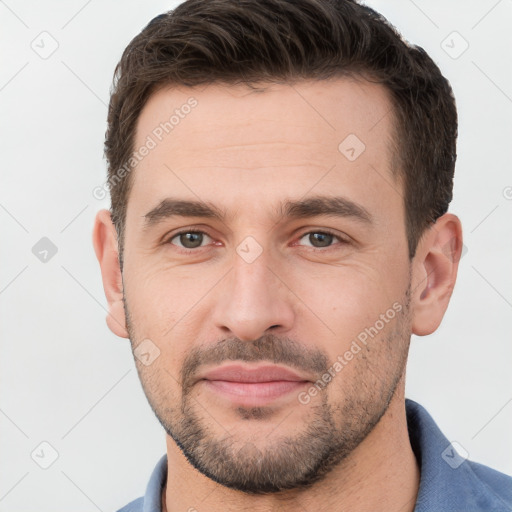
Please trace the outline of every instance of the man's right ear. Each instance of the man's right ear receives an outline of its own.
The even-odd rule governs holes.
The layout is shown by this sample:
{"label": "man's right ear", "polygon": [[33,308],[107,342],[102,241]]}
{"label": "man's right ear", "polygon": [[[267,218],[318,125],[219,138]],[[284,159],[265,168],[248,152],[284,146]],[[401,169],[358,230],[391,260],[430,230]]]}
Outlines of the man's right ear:
{"label": "man's right ear", "polygon": [[107,324],[110,330],[119,337],[128,338],[129,336],[126,326],[126,321],[123,298],[123,286],[119,260],[117,235],[109,210],[103,209],[96,214],[93,232],[93,244],[96,255],[100,265],[104,290],[107,299],[109,311],[106,318]]}

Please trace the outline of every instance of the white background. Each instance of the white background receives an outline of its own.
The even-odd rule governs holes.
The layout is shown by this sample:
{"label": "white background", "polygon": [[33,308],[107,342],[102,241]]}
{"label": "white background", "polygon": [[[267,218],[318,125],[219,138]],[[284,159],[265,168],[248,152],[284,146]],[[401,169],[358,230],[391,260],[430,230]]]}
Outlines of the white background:
{"label": "white background", "polygon": [[[1,167],[0,224],[2,231],[0,277],[1,338],[0,453],[0,511],[113,511],[143,493],[152,467],[165,451],[164,433],[146,402],[138,380],[128,341],[116,338],[106,327],[104,297],[99,269],[90,240],[95,211],[108,206],[108,200],[98,201],[92,195],[93,188],[104,183],[107,170],[102,156],[109,92],[113,71],[126,44],[156,15],[176,6],[175,1],[66,1],[5,0],[0,2],[2,61],[0,68]],[[464,225],[467,253],[461,261],[457,286],[443,324],[435,334],[425,338],[413,338],[408,372],[407,395],[424,405],[450,440],[457,440],[473,459],[512,475],[512,335],[512,174],[510,170],[512,137],[511,0],[449,1],[374,0],[368,3],[389,18],[409,40],[425,48],[451,82],[458,102],[460,129],[454,196],[451,211],[459,215]],[[58,452],[58,459],[46,470],[39,467],[30,455],[45,440]],[[48,237],[59,250],[46,264],[35,257],[31,248],[43,237]],[[45,30],[59,43],[56,51],[44,60],[30,47],[45,37],[45,48],[51,48],[49,36],[39,36]],[[470,46],[457,58],[452,58],[466,43]]]}

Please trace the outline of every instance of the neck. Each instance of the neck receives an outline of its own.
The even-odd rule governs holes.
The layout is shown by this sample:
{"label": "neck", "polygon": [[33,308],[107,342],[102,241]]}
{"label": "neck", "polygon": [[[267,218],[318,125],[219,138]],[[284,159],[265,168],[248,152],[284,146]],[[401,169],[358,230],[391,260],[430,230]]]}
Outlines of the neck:
{"label": "neck", "polygon": [[225,487],[216,483],[193,468],[171,438],[167,436],[168,476],[163,498],[163,512],[206,510],[213,512],[225,512],[243,510],[285,512],[299,510],[339,511],[342,503],[342,509],[357,512],[372,510],[385,510],[389,512],[412,512],[415,506],[420,476],[418,465],[410,444],[406,420],[404,396],[404,382],[401,382],[387,411],[373,430],[357,448],[321,481],[306,489],[285,491],[280,493],[259,496],[249,495]]}

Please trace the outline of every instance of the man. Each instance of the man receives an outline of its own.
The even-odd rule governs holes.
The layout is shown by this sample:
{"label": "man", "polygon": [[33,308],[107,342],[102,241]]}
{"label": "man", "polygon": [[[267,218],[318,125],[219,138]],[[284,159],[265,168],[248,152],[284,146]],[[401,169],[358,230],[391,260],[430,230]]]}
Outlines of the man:
{"label": "man", "polygon": [[93,237],[109,307],[108,326],[116,335],[130,339],[144,393],[167,435],[167,454],[157,463],[144,496],[124,507],[122,511],[271,511],[457,511],[512,510],[512,478],[459,456],[423,408],[404,397],[406,363],[411,334],[426,335],[435,331],[443,318],[455,283],[462,244],[460,219],[447,211],[451,200],[457,126],[455,104],[449,84],[423,49],[406,44],[381,15],[351,0],[190,0],[153,20],[127,47],[116,70],[109,112],[106,145],[112,208],[98,212]]}

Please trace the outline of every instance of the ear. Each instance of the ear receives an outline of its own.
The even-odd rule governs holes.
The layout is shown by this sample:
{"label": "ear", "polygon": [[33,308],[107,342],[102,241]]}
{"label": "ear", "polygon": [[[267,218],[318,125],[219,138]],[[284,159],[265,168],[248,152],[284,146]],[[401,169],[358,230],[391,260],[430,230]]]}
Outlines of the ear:
{"label": "ear", "polygon": [[119,260],[117,234],[109,211],[104,209],[98,212],[95,219],[93,234],[93,244],[96,255],[100,265],[104,290],[107,299],[109,311],[106,319],[109,329],[118,336],[125,338],[129,337],[126,327],[126,322],[123,299],[123,286]]}
{"label": "ear", "polygon": [[433,333],[439,326],[447,308],[456,280],[459,261],[461,257],[463,247],[461,222],[455,215],[448,213],[442,216],[424,233],[419,242],[413,261],[411,297],[412,305],[412,332],[417,335],[422,336]]}

